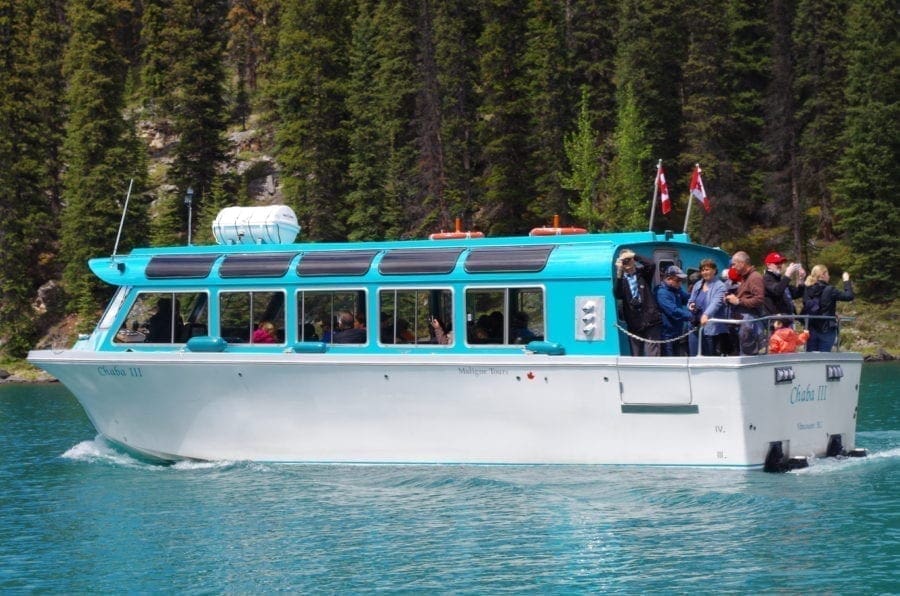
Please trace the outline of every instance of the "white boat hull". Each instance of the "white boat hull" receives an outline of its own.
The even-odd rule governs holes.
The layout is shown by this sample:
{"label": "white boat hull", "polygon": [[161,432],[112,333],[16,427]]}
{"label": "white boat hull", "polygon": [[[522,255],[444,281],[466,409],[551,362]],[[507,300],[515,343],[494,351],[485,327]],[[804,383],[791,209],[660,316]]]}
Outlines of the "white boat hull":
{"label": "white boat hull", "polygon": [[[840,434],[844,448],[854,448],[857,400],[862,358],[857,354],[840,353],[721,358],[561,357],[537,355],[479,356],[476,364],[471,357],[416,354],[401,357],[283,354],[111,353],[73,351],[33,351],[28,359],[61,380],[76,396],[99,433],[136,452],[163,459],[239,460],[306,462],[453,463],[581,463],[761,467],[772,442],[781,441],[786,456],[823,456],[831,435]],[[775,383],[775,368],[791,367],[794,380]],[[827,365],[840,366],[842,378],[827,380]]]}

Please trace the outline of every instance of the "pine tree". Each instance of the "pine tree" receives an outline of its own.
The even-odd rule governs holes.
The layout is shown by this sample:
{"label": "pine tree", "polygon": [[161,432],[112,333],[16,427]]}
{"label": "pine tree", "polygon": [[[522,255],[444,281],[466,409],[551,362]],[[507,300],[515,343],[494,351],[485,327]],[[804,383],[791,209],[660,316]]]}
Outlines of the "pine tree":
{"label": "pine tree", "polygon": [[570,202],[570,210],[575,218],[592,229],[598,220],[598,213],[596,203],[601,171],[601,153],[596,132],[593,127],[589,106],[590,98],[587,86],[582,88],[579,116],[577,120],[576,131],[566,136],[564,147],[571,172],[562,176],[561,181],[563,187],[578,192],[578,199]]}
{"label": "pine tree", "polygon": [[[725,69],[728,40],[727,30],[720,25],[727,20],[724,6],[691,7],[687,16],[694,25],[688,33],[689,43],[684,78],[684,119],[682,133],[684,149],[678,169],[680,176],[669,176],[671,190],[674,196],[688,197],[683,201],[675,201],[675,208],[668,218],[664,216],[660,221],[669,229],[682,229],[687,201],[694,200],[687,194],[689,174],[698,162],[703,169],[705,186],[712,197],[712,210],[708,213],[692,208],[692,219],[688,228],[699,230],[702,241],[718,245],[725,239],[742,235],[747,220],[733,216],[738,212],[746,214],[739,195],[734,192],[736,187],[734,167],[726,150],[728,129],[731,119],[728,94],[722,83],[727,77]],[[673,187],[672,181],[683,190],[680,194]]]}
{"label": "pine tree", "polygon": [[618,19],[616,69],[617,121],[613,141],[614,155],[601,211],[606,227],[636,229],[645,227],[649,219],[651,194],[653,185],[655,158],[670,164],[680,153],[680,134],[682,122],[681,96],[678,92],[682,86],[682,69],[687,39],[678,5],[657,0],[622,0]]}
{"label": "pine tree", "polygon": [[174,131],[178,136],[169,178],[182,192],[190,186],[194,189],[194,208],[202,206],[205,194],[210,190],[218,168],[224,161],[227,144],[224,135],[226,124],[223,59],[225,47],[225,19],[228,3],[224,0],[173,0],[168,34],[181,46],[179,58],[170,71],[170,95],[173,99],[171,113]]}
{"label": "pine tree", "polygon": [[896,233],[900,228],[900,186],[897,179],[897,164],[900,159],[900,105],[897,100],[898,65],[900,20],[894,4],[885,0],[869,0],[853,4],[847,16],[848,70],[846,93],[847,114],[842,142],[846,148],[839,165],[840,175],[835,184],[835,193],[841,205],[838,211],[840,227],[853,251],[852,270],[862,294],[872,300],[889,301],[896,297],[900,288],[900,242]]}
{"label": "pine tree", "polygon": [[537,221],[549,222],[554,214],[566,214],[571,193],[566,192],[560,181],[565,162],[564,135],[574,116],[571,81],[565,37],[565,15],[563,5],[549,0],[529,0],[526,40],[526,50],[524,58],[531,123],[529,134],[529,144],[535,196],[528,206]]}
{"label": "pine tree", "polygon": [[478,76],[477,43],[481,26],[477,5],[467,0],[449,0],[435,4],[434,29],[435,57],[438,74],[438,84],[441,102],[440,109],[440,131],[443,179],[443,200],[437,228],[449,229],[454,217],[470,218],[480,201],[480,190],[475,182],[480,173],[476,127],[477,99],[475,89]]}
{"label": "pine tree", "polygon": [[61,63],[59,57],[63,46],[61,2],[0,0],[0,164],[0,185],[3,189],[0,199],[0,347],[9,356],[22,357],[32,344],[37,330],[31,303],[36,288],[53,273],[43,265],[53,248],[58,189],[61,106]]}
{"label": "pine tree", "polygon": [[275,136],[277,157],[284,177],[283,188],[286,201],[295,211],[307,237],[317,240],[336,240],[344,237],[344,200],[349,187],[347,178],[349,141],[346,123],[349,116],[346,106],[347,80],[349,73],[349,42],[351,35],[352,4],[348,1],[308,0],[287,5],[281,19],[281,31],[275,71],[270,90],[278,109],[279,123]]}
{"label": "pine tree", "polygon": [[616,110],[616,90],[614,80],[616,47],[615,38],[618,25],[618,2],[611,0],[569,0],[565,5],[565,36],[571,71],[571,90],[577,90],[585,86],[590,90],[590,101],[589,112],[592,126],[601,138],[609,138],[614,130]]}
{"label": "pine tree", "polygon": [[481,183],[484,194],[482,209],[476,214],[477,222],[488,230],[491,235],[506,235],[522,232],[536,222],[526,217],[526,208],[534,193],[532,184],[534,177],[529,165],[531,161],[528,146],[530,123],[526,77],[521,58],[525,50],[526,31],[525,0],[485,0],[482,5],[483,28],[478,43],[480,54],[480,83],[481,95],[479,136],[484,167]]}
{"label": "pine tree", "polygon": [[816,234],[826,240],[834,240],[834,211],[830,187],[837,173],[836,167],[842,148],[840,139],[845,111],[846,50],[845,45],[846,13],[848,2],[841,0],[826,2],[799,0],[794,25],[794,49],[795,75],[794,85],[798,154],[798,190],[804,204],[817,208]]}
{"label": "pine tree", "polygon": [[411,0],[381,0],[372,7],[361,6],[354,34],[352,78],[348,102],[351,112],[351,161],[350,172],[353,188],[349,196],[350,215],[348,237],[354,240],[382,238],[399,238],[407,226],[403,220],[409,212],[415,219],[418,209],[414,202],[420,198],[416,182],[418,178],[417,146],[416,98],[421,89],[421,80],[416,68],[416,3]]}
{"label": "pine tree", "polygon": [[70,108],[64,145],[67,167],[64,178],[64,207],[62,225],[62,253],[66,260],[63,281],[70,298],[70,308],[79,314],[83,328],[91,323],[108,291],[87,269],[88,258],[112,253],[123,201],[131,178],[136,178],[141,189],[145,175],[139,146],[132,128],[122,117],[123,94],[127,71],[123,54],[116,45],[118,20],[115,3],[110,0],[72,0],[67,7],[72,30],[65,56],[65,67],[69,85],[66,97]]}
{"label": "pine tree", "polygon": [[[149,98],[152,113],[171,127],[171,133],[177,137],[172,164],[167,173],[167,180],[176,187],[176,193],[183,196],[188,187],[194,189],[194,208],[202,207],[204,194],[210,189],[218,168],[225,161],[227,142],[224,136],[227,118],[224,63],[226,40],[226,20],[228,5],[227,0],[149,0],[145,6],[143,40],[144,49],[142,78],[145,96]],[[160,196],[158,203],[168,203],[163,210],[182,220],[187,221],[187,206]],[[157,228],[152,235],[155,241],[173,237],[174,232],[163,232]]]}
{"label": "pine tree", "polygon": [[768,158],[765,169],[766,175],[765,188],[766,202],[763,207],[762,224],[768,228],[788,224],[793,246],[792,257],[798,262],[805,262],[805,202],[801,201],[797,181],[797,149],[794,93],[794,73],[792,33],[793,14],[795,7],[793,0],[776,0],[773,4],[771,14],[771,24],[773,32],[773,48],[772,83],[769,89],[766,106],[766,120],[763,138]]}
{"label": "pine tree", "polygon": [[642,117],[633,91],[627,86],[618,91],[619,104],[617,119],[617,126],[614,136],[615,155],[610,167],[610,173],[601,188],[600,213],[601,229],[615,231],[643,229],[649,220],[650,194],[653,180],[652,169],[646,165],[650,163],[651,147],[646,121]]}

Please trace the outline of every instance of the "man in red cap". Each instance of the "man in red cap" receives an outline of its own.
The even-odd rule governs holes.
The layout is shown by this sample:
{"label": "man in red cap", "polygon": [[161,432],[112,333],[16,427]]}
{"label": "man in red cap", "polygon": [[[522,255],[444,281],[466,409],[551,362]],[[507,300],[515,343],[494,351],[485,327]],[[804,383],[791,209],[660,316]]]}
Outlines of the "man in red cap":
{"label": "man in red cap", "polygon": [[[771,252],[766,256],[764,261],[766,269],[763,279],[765,288],[765,310],[767,315],[783,314],[788,315],[795,315],[795,310],[793,300],[803,296],[803,283],[806,273],[800,263],[793,263],[787,264],[787,259],[778,252]],[[798,274],[798,281],[797,285],[791,285],[794,274]]]}

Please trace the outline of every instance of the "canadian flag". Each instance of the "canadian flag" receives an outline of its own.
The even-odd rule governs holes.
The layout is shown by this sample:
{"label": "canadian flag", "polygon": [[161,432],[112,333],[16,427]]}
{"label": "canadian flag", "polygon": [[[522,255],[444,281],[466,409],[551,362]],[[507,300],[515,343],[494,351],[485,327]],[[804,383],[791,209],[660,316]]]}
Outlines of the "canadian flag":
{"label": "canadian flag", "polygon": [[661,201],[661,209],[663,214],[668,214],[671,210],[671,202],[665,176],[664,170],[661,165],[658,168],[657,179],[657,183]]}
{"label": "canadian flag", "polygon": [[704,187],[701,176],[701,169],[698,163],[694,169],[690,184],[690,194],[696,198],[703,206],[706,211],[709,212],[711,206]]}

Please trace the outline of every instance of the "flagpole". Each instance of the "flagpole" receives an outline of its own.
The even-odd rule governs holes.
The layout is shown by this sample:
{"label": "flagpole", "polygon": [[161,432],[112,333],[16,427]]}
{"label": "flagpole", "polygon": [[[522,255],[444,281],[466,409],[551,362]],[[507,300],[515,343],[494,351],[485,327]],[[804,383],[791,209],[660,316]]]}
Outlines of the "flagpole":
{"label": "flagpole", "polygon": [[650,220],[648,231],[653,231],[653,227],[655,216],[656,204],[658,195],[659,187],[659,181],[662,162],[662,159],[659,159],[657,167],[656,177],[655,179],[654,188],[651,211]]}
{"label": "flagpole", "polygon": [[[685,220],[684,222],[683,233],[687,234],[687,229],[690,216],[693,196],[693,195],[689,190],[689,200],[687,208]],[[695,163],[695,168],[699,168],[699,163]]]}

